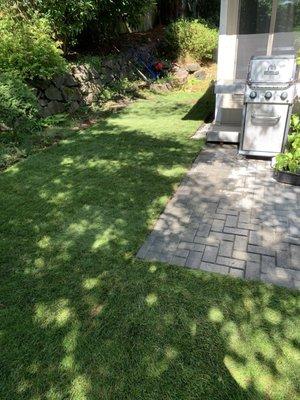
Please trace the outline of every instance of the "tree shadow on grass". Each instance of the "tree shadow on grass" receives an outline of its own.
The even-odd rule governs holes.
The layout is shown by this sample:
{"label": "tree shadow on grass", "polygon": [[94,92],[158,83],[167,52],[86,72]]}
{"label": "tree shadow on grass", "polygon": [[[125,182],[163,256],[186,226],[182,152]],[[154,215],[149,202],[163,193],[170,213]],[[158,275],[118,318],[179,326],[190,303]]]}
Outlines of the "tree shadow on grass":
{"label": "tree shadow on grass", "polygon": [[[274,363],[277,357],[285,357],[281,345],[283,341],[291,352],[295,346],[290,328],[296,319],[296,294],[286,291],[162,265],[137,261],[134,255],[144,240],[151,225],[182,175],[183,167],[191,161],[196,149],[194,142],[151,136],[104,121],[98,125],[8,170],[1,178],[1,265],[1,318],[0,397],[4,399],[203,399],[265,399],[260,383],[252,377],[251,368],[256,366],[254,352],[243,353],[243,344],[248,335],[260,333],[272,348],[271,354],[262,351],[259,361],[271,384],[277,379],[286,384],[285,376]],[[265,317],[266,311],[276,313],[275,322]],[[295,392],[293,379],[288,389],[291,394]]]}
{"label": "tree shadow on grass", "polygon": [[207,117],[211,120],[208,122],[212,122],[213,118],[213,112],[215,104],[214,87],[214,82],[212,81],[203,96],[200,97],[198,101],[189,111],[183,118],[183,120],[187,120],[204,121],[206,122]]}

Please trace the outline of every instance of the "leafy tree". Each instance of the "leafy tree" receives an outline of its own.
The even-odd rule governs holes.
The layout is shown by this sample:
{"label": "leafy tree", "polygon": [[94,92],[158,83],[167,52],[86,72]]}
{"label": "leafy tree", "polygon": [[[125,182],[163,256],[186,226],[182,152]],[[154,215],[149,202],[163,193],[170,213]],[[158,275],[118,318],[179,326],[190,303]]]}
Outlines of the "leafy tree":
{"label": "leafy tree", "polygon": [[181,17],[196,18],[206,19],[206,20],[211,22],[215,25],[218,25],[219,20],[220,8],[220,0],[209,0],[211,1],[203,0],[158,0],[158,13],[159,21],[164,24],[167,24]]}
{"label": "leafy tree", "polygon": [[95,4],[97,0],[17,0],[2,0],[2,10],[6,11],[9,10],[14,11],[14,14],[20,18],[29,19],[37,14],[48,19],[57,38],[63,42],[65,49],[70,43],[74,42],[77,36],[82,30],[87,22],[93,18],[95,14]]}
{"label": "leafy tree", "polygon": [[102,18],[98,21],[100,25],[105,24],[111,28],[115,28],[117,22],[125,21],[131,27],[136,28],[139,24],[142,16],[143,16],[153,8],[156,3],[156,0],[150,0],[146,1],[142,0],[97,0],[97,15]]}
{"label": "leafy tree", "polygon": [[82,37],[80,39],[84,42],[87,36],[96,47],[102,39],[110,39],[120,33],[121,29],[125,26],[130,33],[132,28],[138,28],[142,18],[155,7],[156,0],[150,0],[146,1],[142,0],[97,0],[96,11],[94,18],[89,24]]}
{"label": "leafy tree", "polygon": [[217,26],[219,22],[220,8],[220,0],[209,0],[211,1],[203,0],[183,0],[184,9],[186,17],[199,18],[204,19],[211,22]]}
{"label": "leafy tree", "polygon": [[1,0],[1,9],[7,12],[8,9],[13,10],[18,17],[25,18],[30,18],[36,14],[46,17],[50,22],[56,35],[64,44],[65,49],[71,44],[76,42],[77,37],[88,24],[93,21],[95,27],[102,36],[110,35],[117,30],[121,22],[125,22],[129,26],[134,27],[138,26],[141,17],[145,15],[155,4],[157,0],[150,0],[146,1],[142,0]]}

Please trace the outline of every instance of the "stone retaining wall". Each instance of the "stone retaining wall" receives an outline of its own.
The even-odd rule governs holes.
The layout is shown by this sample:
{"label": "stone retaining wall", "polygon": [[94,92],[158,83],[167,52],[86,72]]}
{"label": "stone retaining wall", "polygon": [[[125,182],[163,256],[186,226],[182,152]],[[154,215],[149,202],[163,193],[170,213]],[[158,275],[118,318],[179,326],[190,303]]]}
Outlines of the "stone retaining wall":
{"label": "stone retaining wall", "polygon": [[41,116],[46,117],[55,114],[65,112],[73,113],[82,105],[90,105],[99,102],[104,89],[106,87],[114,81],[118,80],[127,74],[115,65],[111,68],[107,67],[103,67],[102,71],[98,72],[95,68],[84,65],[72,66],[71,71],[63,75],[57,76],[50,81],[36,81],[33,83],[40,107]]}
{"label": "stone retaining wall", "polygon": [[89,105],[99,102],[103,97],[103,91],[112,86],[122,79],[127,78],[133,81],[139,78],[133,64],[140,65],[141,62],[148,63],[150,59],[155,57],[156,49],[156,44],[151,44],[138,48],[130,48],[127,52],[114,55],[105,59],[99,59],[97,63],[97,68],[88,65],[88,64],[71,66],[69,72],[63,75],[54,77],[51,81],[42,80],[31,82],[35,90],[41,110],[41,116],[46,117],[55,114],[65,112],[74,112],[82,105]]}
{"label": "stone retaining wall", "polygon": [[[136,81],[140,78],[135,67],[136,65],[142,70],[143,64],[150,64],[156,60],[156,44],[151,44],[137,49],[132,48],[125,53],[117,54],[104,60],[99,58],[96,68],[87,64],[70,66],[70,72],[54,77],[51,81],[42,80],[31,82],[35,90],[40,108],[40,116],[47,117],[56,114],[65,112],[72,113],[79,109],[83,105],[90,106],[98,103],[104,100],[107,89],[117,85],[122,79],[126,78],[131,81]],[[160,91],[171,90],[173,86],[183,85],[187,80],[188,76],[192,74],[198,79],[205,79],[205,74],[198,63],[192,63],[183,67],[175,64],[170,70],[173,79],[171,83],[152,83],[150,87],[151,89]]]}

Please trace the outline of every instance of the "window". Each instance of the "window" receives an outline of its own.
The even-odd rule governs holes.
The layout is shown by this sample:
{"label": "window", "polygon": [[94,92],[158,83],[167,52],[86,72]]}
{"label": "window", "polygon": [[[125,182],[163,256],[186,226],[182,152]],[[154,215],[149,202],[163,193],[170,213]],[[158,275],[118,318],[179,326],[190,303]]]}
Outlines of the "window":
{"label": "window", "polygon": [[[240,0],[240,11],[239,30],[239,34],[254,34],[269,33],[273,4],[273,0]],[[300,0],[278,0],[278,2],[275,29],[275,33],[300,31]]]}
{"label": "window", "polygon": [[267,33],[269,32],[272,10],[272,0],[240,0],[240,13],[239,34],[256,34]]}
{"label": "window", "polygon": [[276,23],[275,28],[275,32],[287,32],[300,31],[300,0],[279,0],[279,3],[277,11]]}

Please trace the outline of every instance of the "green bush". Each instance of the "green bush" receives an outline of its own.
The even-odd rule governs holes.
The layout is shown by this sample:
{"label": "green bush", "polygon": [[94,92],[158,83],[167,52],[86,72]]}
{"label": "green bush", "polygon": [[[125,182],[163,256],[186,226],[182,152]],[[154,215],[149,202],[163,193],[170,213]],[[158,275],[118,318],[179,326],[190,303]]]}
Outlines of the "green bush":
{"label": "green bush", "polygon": [[276,156],[276,160],[275,169],[278,171],[287,171],[293,173],[300,173],[300,116],[294,115],[292,118],[291,129],[291,133],[288,138],[287,148],[285,152]]}
{"label": "green bush", "polygon": [[0,72],[13,70],[18,71],[21,77],[29,79],[38,78],[50,78],[54,75],[64,71],[66,67],[66,63],[62,56],[62,52],[59,47],[59,43],[54,41],[48,21],[43,18],[35,18],[28,20],[22,20],[8,16],[0,18]]}
{"label": "green bush", "polygon": [[167,43],[171,51],[179,58],[183,58],[187,56],[190,56],[196,60],[200,61],[214,58],[213,57],[213,53],[217,46],[218,35],[217,30],[209,26],[203,21],[181,19],[172,23],[166,28],[165,37]]}
{"label": "green bush", "polygon": [[295,133],[300,133],[300,115],[294,114],[293,116],[292,114],[291,123],[291,130],[292,134]]}
{"label": "green bush", "polygon": [[0,123],[5,125],[13,130],[14,132],[23,133],[31,132],[38,128],[37,115],[38,117],[38,107],[36,97],[32,91],[16,73],[9,72],[9,73],[0,73]]}

